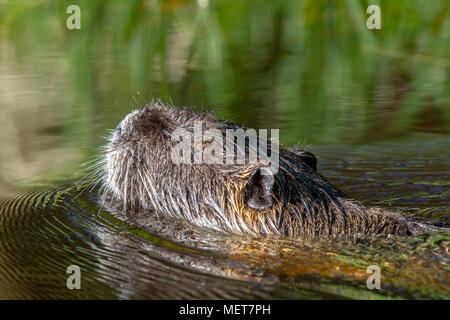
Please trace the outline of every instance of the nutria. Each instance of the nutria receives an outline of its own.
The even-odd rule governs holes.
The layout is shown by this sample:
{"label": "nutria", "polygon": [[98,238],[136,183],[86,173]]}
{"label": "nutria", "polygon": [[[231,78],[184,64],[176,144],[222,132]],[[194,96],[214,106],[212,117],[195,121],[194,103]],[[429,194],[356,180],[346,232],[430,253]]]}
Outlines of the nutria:
{"label": "nutria", "polygon": [[124,210],[152,210],[159,216],[181,218],[197,225],[227,232],[282,235],[296,237],[312,237],[328,235],[376,235],[414,235],[430,229],[426,226],[400,213],[389,212],[379,208],[369,208],[354,200],[327,181],[317,170],[317,159],[312,153],[302,150],[292,150],[279,146],[279,167],[277,171],[269,170],[267,163],[253,162],[226,164],[197,161],[194,151],[192,163],[176,163],[171,156],[174,148],[179,141],[172,136],[176,129],[182,129],[194,135],[194,123],[200,121],[203,125],[202,130],[216,129],[224,134],[227,129],[245,128],[227,121],[219,120],[210,113],[178,108],[157,103],[151,103],[140,110],[134,111],[125,117],[114,131],[106,145],[102,181],[105,193],[110,195],[111,200],[122,204]]}

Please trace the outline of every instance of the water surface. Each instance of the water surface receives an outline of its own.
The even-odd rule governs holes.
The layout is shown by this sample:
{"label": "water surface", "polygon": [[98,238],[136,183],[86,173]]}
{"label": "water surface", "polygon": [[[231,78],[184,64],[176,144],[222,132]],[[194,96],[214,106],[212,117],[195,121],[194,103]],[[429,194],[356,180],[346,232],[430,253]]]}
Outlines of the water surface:
{"label": "water surface", "polygon": [[[96,192],[74,187],[73,181],[67,185],[39,187],[10,194],[5,201],[0,202],[1,254],[1,293],[4,298],[271,298],[449,298],[449,237],[446,233],[407,238],[349,239],[345,241],[302,241],[271,237],[253,238],[237,235],[229,235],[193,226],[181,221],[161,219],[150,213],[128,215],[102,206]],[[339,146],[314,148],[314,152],[319,155],[319,171],[353,197],[366,203],[392,209],[399,209],[421,217],[440,220],[448,224],[450,188],[448,183],[450,175],[448,154],[442,153],[440,146],[449,146],[450,140],[443,139],[414,145],[420,152],[409,150],[407,144],[396,145],[364,146],[353,148]],[[82,271],[82,291],[71,291],[66,288],[66,267],[73,264],[80,266]],[[371,265],[379,265],[382,271],[382,290],[371,291],[366,288],[367,273],[366,268]]]}

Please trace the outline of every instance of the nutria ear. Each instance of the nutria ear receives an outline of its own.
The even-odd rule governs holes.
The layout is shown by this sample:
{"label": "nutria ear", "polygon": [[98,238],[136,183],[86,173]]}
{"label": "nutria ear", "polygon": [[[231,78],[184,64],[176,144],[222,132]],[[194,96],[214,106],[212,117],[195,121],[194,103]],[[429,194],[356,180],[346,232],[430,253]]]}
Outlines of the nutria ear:
{"label": "nutria ear", "polygon": [[317,159],[315,156],[315,155],[308,151],[300,150],[296,150],[295,153],[300,157],[302,161],[314,170],[317,171]]}
{"label": "nutria ear", "polygon": [[265,168],[257,168],[252,174],[250,178],[245,187],[245,197],[244,202],[250,207],[257,210],[264,210],[272,206],[272,197],[271,195],[274,182],[274,178],[273,174],[269,169]]}

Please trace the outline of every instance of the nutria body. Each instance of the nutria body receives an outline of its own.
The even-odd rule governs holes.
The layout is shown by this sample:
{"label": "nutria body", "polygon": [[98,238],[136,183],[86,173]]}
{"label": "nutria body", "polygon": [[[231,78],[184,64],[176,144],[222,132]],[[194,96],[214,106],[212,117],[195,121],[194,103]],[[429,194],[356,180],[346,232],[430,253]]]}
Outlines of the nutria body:
{"label": "nutria body", "polygon": [[180,140],[174,139],[174,132],[181,128],[186,132],[194,134],[194,123],[200,121],[203,125],[202,130],[215,129],[223,133],[228,129],[242,128],[230,122],[218,120],[211,114],[156,104],[151,104],[126,116],[113,133],[105,149],[106,153],[103,182],[106,193],[110,194],[112,200],[123,205],[124,210],[152,210],[159,216],[181,218],[197,225],[227,232],[285,235],[295,237],[312,237],[330,235],[376,234],[411,235],[424,231],[426,227],[398,213],[393,213],[377,208],[369,208],[349,198],[317,172],[315,155],[306,151],[292,151],[279,146],[279,167],[276,172],[269,170],[268,165],[260,162],[239,164],[207,163],[195,162],[196,155],[193,151],[193,163],[174,163],[173,150]]}

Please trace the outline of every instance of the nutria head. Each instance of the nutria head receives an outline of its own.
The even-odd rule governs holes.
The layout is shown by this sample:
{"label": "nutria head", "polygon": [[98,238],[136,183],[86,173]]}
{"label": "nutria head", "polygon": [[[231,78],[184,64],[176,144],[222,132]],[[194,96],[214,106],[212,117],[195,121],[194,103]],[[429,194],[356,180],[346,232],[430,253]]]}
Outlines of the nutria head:
{"label": "nutria head", "polygon": [[[195,147],[195,124],[202,123],[201,134],[212,128],[224,136],[227,129],[235,130],[243,128],[230,122],[217,120],[212,114],[157,104],[151,104],[126,116],[114,131],[106,148],[106,158],[104,186],[114,201],[122,203],[125,210],[153,210],[160,216],[181,218],[198,225],[228,232],[241,232],[253,234],[278,234],[296,236],[312,236],[328,234],[375,233],[403,233],[401,224],[391,222],[397,220],[389,216],[371,215],[360,205],[347,199],[345,194],[332,185],[316,171],[317,159],[312,153],[305,151],[290,151],[271,141],[266,142],[272,147],[276,147],[279,157],[279,167],[275,170],[265,161],[249,161],[249,139],[245,140],[244,163],[237,161],[237,152],[230,163],[223,161],[205,161],[205,154],[196,152]],[[205,139],[201,142],[202,148],[209,148],[215,139]],[[182,141],[189,142],[187,149],[180,153],[177,149]],[[189,161],[180,161],[178,155],[186,157]],[[183,139],[176,133],[181,131],[184,135]],[[226,150],[224,142],[219,148]],[[232,139],[232,143],[236,144],[238,140]]]}

